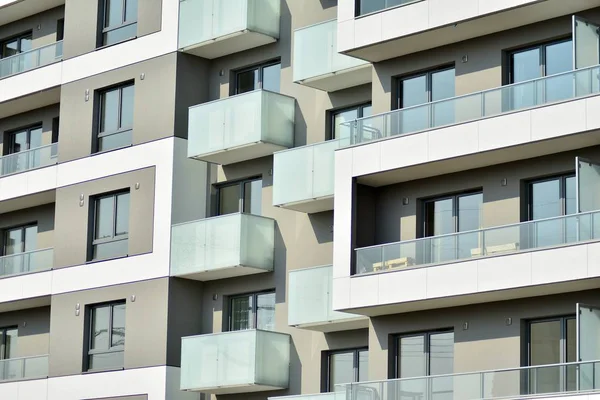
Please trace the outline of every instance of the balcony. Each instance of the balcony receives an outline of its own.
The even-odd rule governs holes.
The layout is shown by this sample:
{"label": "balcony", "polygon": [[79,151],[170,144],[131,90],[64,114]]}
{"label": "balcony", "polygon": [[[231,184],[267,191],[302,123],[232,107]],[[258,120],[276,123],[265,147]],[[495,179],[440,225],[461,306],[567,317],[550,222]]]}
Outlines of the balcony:
{"label": "balcony", "polygon": [[48,145],[7,155],[0,158],[0,176],[4,176],[27,171],[48,166],[57,164],[57,160],[58,142]]}
{"label": "balcony", "polygon": [[280,23],[280,0],[231,0],[225,2],[221,0],[180,0],[179,27],[179,50],[205,58],[212,59],[261,46],[277,41],[279,37]]}
{"label": "balcony", "polygon": [[276,93],[263,90],[258,90],[191,107],[189,111],[188,157],[203,161],[225,165],[271,155],[276,151],[292,147],[294,139],[294,127],[295,99]]}
{"label": "balcony", "polygon": [[273,397],[269,397],[268,400],[346,400],[346,396],[345,392],[332,392],[330,393],[323,393],[315,394],[299,395],[285,396]]}
{"label": "balcony", "polygon": [[285,150],[274,154],[273,169],[273,205],[301,212],[312,213],[333,210],[334,178],[334,172],[335,150],[351,144],[349,138],[343,138]]}
{"label": "balcony", "polygon": [[214,394],[226,394],[255,392],[282,389],[288,388],[289,382],[290,346],[291,341],[289,335],[275,332],[258,330],[247,330],[188,337],[182,338],[181,361],[181,390],[204,392]]}
{"label": "balcony", "polygon": [[289,308],[288,319],[288,324],[295,327],[325,332],[331,332],[364,328],[368,328],[368,319],[357,315],[333,311],[332,300],[332,285],[333,277],[332,265],[289,271],[289,287],[288,304]]}
{"label": "balcony", "polygon": [[345,399],[391,400],[400,398],[430,400],[435,398],[469,400],[482,400],[531,397],[544,398],[562,398],[562,396],[584,393],[588,394],[600,390],[600,362],[593,361],[568,363],[466,373],[398,379],[339,385],[339,390],[345,394]]}
{"label": "balcony", "polygon": [[[341,38],[338,47],[338,51],[372,62],[377,62],[470,39],[516,28],[562,16],[566,18],[570,15],[585,10],[600,6],[600,0],[573,0],[566,2],[562,0],[503,0],[485,1],[463,0],[444,1],[436,0],[363,0],[340,2],[338,8],[339,34]],[[360,9],[361,2],[364,8]]]}
{"label": "balcony", "polygon": [[48,376],[48,358],[47,354],[42,356],[27,357],[19,358],[15,358],[0,360],[0,382],[34,379],[47,378]]}
{"label": "balcony", "polygon": [[294,82],[325,91],[331,92],[372,82],[372,71],[371,64],[363,60],[338,53],[337,48],[337,19],[299,29],[294,32],[294,59],[293,78]]}
{"label": "balcony", "polygon": [[58,42],[5,58],[0,59],[0,79],[36,68],[51,64],[62,60],[63,50],[63,41],[58,41]]}
{"label": "balcony", "polygon": [[0,26],[22,19],[65,4],[65,0],[0,0]]}
{"label": "balcony", "polygon": [[595,66],[581,69],[484,91],[401,109],[390,112],[343,123],[349,130],[353,143],[362,143],[390,137],[403,136],[454,125],[490,118],[504,114],[511,113],[600,94],[600,66]]}
{"label": "balcony", "polygon": [[275,221],[269,218],[247,214],[230,214],[176,225],[172,226],[171,249],[171,275],[195,280],[206,281],[273,271],[274,263],[274,243]]}
{"label": "balcony", "polygon": [[44,249],[27,252],[0,257],[0,278],[44,271],[51,270],[53,266],[53,249],[49,248],[48,249]]}

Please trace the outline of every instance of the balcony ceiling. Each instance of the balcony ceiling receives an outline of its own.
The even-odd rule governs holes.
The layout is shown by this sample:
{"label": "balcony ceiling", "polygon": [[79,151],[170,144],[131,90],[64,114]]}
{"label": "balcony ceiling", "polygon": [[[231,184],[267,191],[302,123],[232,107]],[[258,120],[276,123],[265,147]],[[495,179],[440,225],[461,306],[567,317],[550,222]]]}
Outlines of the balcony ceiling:
{"label": "balcony ceiling", "polygon": [[56,194],[55,190],[50,190],[52,191],[41,192],[30,195],[12,199],[0,202],[0,214],[8,213],[13,211],[22,210],[46,204],[50,204],[55,203]]}
{"label": "balcony ceiling", "polygon": [[450,25],[429,30],[352,50],[344,53],[372,62],[378,62],[421,51],[507,30],[566,15],[576,14],[582,11],[596,7],[600,7],[600,0],[546,0],[537,3],[483,16],[475,19],[460,21],[456,26]]}
{"label": "balcony ceiling", "polygon": [[0,104],[0,119],[37,109],[47,106],[60,103],[60,87],[56,87],[49,89],[34,93],[30,95],[10,100]]}
{"label": "balcony ceiling", "polygon": [[65,4],[65,0],[0,0],[0,25],[4,25],[24,18]]}

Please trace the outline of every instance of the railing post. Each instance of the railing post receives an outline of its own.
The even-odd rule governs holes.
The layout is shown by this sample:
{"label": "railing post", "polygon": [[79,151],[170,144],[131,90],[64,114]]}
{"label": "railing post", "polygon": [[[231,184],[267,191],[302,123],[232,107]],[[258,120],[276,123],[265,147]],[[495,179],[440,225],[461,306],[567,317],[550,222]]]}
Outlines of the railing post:
{"label": "railing post", "polygon": [[484,373],[480,373],[480,398],[483,399],[485,398],[484,381]]}

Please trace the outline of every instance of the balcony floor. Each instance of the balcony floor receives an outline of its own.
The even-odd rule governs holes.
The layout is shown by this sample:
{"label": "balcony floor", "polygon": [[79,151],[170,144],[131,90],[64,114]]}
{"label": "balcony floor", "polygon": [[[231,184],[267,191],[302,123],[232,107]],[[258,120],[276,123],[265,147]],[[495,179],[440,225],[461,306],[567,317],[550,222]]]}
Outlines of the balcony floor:
{"label": "balcony floor", "polygon": [[247,50],[275,42],[277,39],[264,34],[246,30],[207,41],[183,48],[181,51],[189,54],[208,59],[214,59],[235,53]]}
{"label": "balcony floor", "polygon": [[237,277],[245,276],[263,273],[271,272],[264,269],[245,266],[238,265],[236,266],[221,268],[207,271],[200,271],[188,274],[182,274],[172,275],[181,278],[202,281],[207,281]]}

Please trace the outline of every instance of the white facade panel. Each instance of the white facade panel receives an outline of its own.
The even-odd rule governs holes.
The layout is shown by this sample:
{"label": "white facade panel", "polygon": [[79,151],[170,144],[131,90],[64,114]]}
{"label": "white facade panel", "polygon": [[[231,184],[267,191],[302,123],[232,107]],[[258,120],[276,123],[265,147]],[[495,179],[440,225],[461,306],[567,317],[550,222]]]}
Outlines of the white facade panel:
{"label": "white facade panel", "polygon": [[9,302],[23,299],[32,298],[49,295],[51,291],[52,277],[52,272],[49,271],[37,273],[10,277],[0,280],[0,303]]}
{"label": "white facade panel", "polygon": [[63,62],[56,63],[5,78],[0,80],[0,103],[13,99],[25,96],[29,94],[43,91],[58,86],[62,85],[62,74]]}
{"label": "white facade panel", "polygon": [[11,382],[7,382],[0,384],[0,399],[21,400],[47,400],[47,393],[48,379],[41,379],[39,380],[35,380]]}

